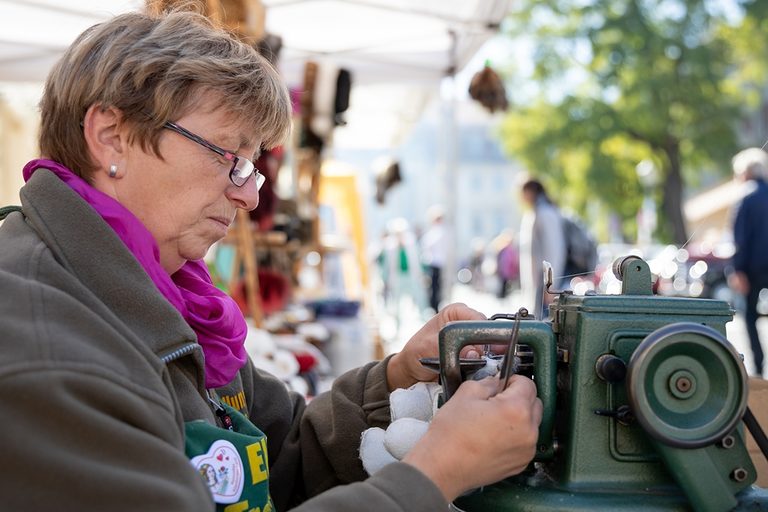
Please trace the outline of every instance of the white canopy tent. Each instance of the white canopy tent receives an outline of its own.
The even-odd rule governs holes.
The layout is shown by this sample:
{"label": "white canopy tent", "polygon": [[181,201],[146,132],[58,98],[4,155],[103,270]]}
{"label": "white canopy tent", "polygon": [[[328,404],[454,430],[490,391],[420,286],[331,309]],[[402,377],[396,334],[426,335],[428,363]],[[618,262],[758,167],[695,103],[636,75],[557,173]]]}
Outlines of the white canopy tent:
{"label": "white canopy tent", "polygon": [[[495,34],[508,8],[509,0],[262,0],[266,13],[266,32],[282,37],[283,46],[280,59],[281,71],[290,85],[300,85],[304,63],[308,60],[325,61],[350,70],[353,78],[351,105],[347,117],[350,126],[335,140],[336,144],[360,145],[359,133],[381,145],[392,145],[398,142],[403,130],[417,119],[427,99],[437,93],[441,79],[465,66],[485,41]],[[42,82],[51,66],[79,33],[89,26],[118,13],[144,8],[143,0],[0,0],[0,82]]]}
{"label": "white canopy tent", "polygon": [[[354,71],[357,83],[364,84],[388,82],[433,83],[446,75],[452,67],[461,68],[488,38],[495,33],[506,11],[510,0],[261,0],[265,7],[267,32],[281,36],[284,44],[282,67],[289,81],[293,80],[304,61],[309,58],[331,58],[337,63]],[[138,0],[0,0],[0,81],[36,81],[44,78],[50,66],[78,34],[87,27],[114,14],[144,7],[144,1]]]}

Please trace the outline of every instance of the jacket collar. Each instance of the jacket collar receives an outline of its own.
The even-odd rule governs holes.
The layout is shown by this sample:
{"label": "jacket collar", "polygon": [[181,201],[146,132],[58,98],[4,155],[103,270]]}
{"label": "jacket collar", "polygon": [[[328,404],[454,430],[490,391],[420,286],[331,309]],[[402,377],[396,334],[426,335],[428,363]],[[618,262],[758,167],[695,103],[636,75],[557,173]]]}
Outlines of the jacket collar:
{"label": "jacket collar", "polygon": [[[38,169],[20,191],[24,212],[29,222],[53,253],[54,257],[102,302],[137,339],[159,357],[166,357],[188,344],[197,342],[195,333],[178,312],[160,293],[138,262],[112,230],[94,210],[54,174],[46,169]],[[192,354],[198,364],[199,380],[202,381],[203,356],[200,350],[193,350]]]}

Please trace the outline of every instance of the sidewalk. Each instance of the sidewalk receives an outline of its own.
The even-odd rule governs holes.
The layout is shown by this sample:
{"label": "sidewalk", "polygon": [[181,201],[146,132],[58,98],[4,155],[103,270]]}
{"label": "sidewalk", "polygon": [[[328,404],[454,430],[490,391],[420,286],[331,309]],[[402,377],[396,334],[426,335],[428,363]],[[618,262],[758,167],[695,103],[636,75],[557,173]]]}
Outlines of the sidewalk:
{"label": "sidewalk", "polygon": [[[726,327],[727,337],[741,355],[742,354],[745,366],[750,376],[759,376],[753,374],[752,353],[743,315],[737,314],[732,322],[728,323]],[[766,341],[768,341],[768,318],[764,317],[759,319],[757,324],[764,352],[768,353],[766,349]]]}

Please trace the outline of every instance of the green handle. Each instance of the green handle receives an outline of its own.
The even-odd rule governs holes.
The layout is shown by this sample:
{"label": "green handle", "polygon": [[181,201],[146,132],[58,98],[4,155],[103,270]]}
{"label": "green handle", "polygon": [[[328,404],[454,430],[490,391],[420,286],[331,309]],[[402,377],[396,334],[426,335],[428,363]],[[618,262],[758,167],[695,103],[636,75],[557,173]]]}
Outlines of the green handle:
{"label": "green handle", "polygon": [[[519,329],[519,342],[530,346],[534,354],[534,377],[537,387],[537,394],[543,404],[543,415],[539,430],[537,461],[552,457],[552,431],[554,419],[556,380],[557,347],[555,335],[550,324],[539,321],[522,320]],[[461,321],[448,323],[439,333],[440,362],[444,399],[448,400],[455,392],[461,383],[460,356],[461,349],[467,345],[492,344],[508,344],[511,338],[515,321],[496,320],[494,321]]]}

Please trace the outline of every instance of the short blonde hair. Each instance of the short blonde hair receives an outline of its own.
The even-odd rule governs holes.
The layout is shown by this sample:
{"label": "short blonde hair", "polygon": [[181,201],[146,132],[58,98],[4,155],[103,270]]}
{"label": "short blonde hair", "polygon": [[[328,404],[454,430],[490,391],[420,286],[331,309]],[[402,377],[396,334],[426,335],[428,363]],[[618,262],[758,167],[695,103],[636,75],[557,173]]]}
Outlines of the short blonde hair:
{"label": "short blonde hair", "polygon": [[735,177],[743,177],[764,179],[768,178],[768,154],[760,148],[754,147],[743,150],[734,156],[732,160],[732,166]]}
{"label": "short blonde hair", "polygon": [[90,157],[84,137],[82,123],[87,110],[94,104],[104,108],[114,107],[122,111],[122,120],[130,129],[130,142],[138,141],[142,148],[159,156],[159,139],[165,122],[175,120],[192,110],[201,93],[212,92],[220,99],[215,108],[235,114],[262,139],[264,148],[270,149],[284,142],[290,128],[291,104],[287,89],[277,71],[256,50],[216,27],[202,15],[186,10],[157,15],[136,12],[124,14],[89,28],[78,37],[49,74],[40,105],[41,113],[40,150],[42,155],[62,163],[87,181],[97,167]]}

